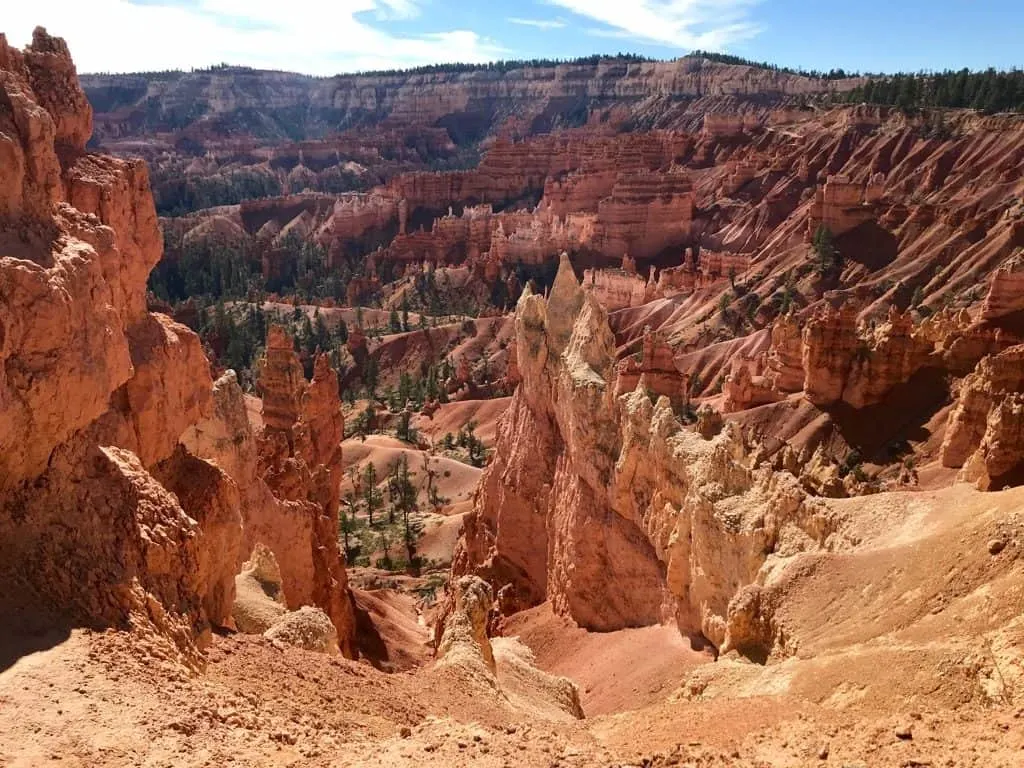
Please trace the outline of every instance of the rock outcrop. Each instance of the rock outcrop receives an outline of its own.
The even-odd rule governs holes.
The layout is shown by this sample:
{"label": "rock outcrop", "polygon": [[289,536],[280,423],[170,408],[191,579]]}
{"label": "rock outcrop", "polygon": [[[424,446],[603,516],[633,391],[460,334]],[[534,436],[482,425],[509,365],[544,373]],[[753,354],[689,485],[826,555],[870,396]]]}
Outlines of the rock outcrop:
{"label": "rock outcrop", "polygon": [[867,184],[860,184],[853,182],[847,176],[830,176],[825,183],[817,189],[808,222],[807,234],[808,238],[813,238],[819,228],[824,228],[834,236],[838,236],[864,223],[872,220],[876,214],[873,204],[881,197],[883,176],[881,178],[873,176]]}
{"label": "rock outcrop", "polygon": [[984,320],[994,320],[1024,310],[1024,251],[1016,254],[1001,265],[992,275],[990,280],[989,289],[984,302],[982,315]]}
{"label": "rock outcrop", "polygon": [[447,675],[453,673],[458,676],[460,688],[474,690],[477,697],[498,694],[501,698],[513,701],[527,695],[534,706],[548,707],[558,717],[584,718],[577,684],[566,678],[551,675],[537,668],[534,653],[517,638],[501,637],[489,638],[488,628],[494,622],[493,593],[488,583],[473,575],[466,575],[454,580],[447,587],[434,625],[434,647],[437,661],[432,674]]}
{"label": "rock outcrop", "polygon": [[287,610],[284,604],[284,598],[281,573],[272,551],[262,544],[257,544],[248,560],[243,564],[241,572],[236,576],[236,592],[233,615],[238,631],[249,634],[261,634],[270,628]]}
{"label": "rock outcrop", "polygon": [[[259,441],[258,474],[276,496],[291,507],[294,514],[309,519],[297,531],[308,530],[308,535],[292,530],[276,534],[292,537],[299,547],[292,552],[279,551],[269,539],[275,535],[270,529],[279,525],[279,521],[263,520],[257,525],[264,542],[275,552],[285,580],[285,592],[290,605],[297,601],[322,607],[338,629],[343,651],[351,653],[349,642],[353,636],[354,616],[343,561],[337,542],[341,448],[344,432],[337,378],[325,354],[317,357],[312,381],[306,382],[291,339],[280,327],[272,326],[268,333],[265,360],[261,368],[260,385],[264,398],[264,432]],[[287,577],[294,563],[309,575],[301,586]]]}
{"label": "rock outcrop", "polygon": [[676,408],[685,409],[689,401],[689,377],[676,366],[674,351],[662,333],[645,328],[639,353],[626,358],[618,363],[616,367],[615,386],[617,395],[631,392],[642,382],[647,391],[655,396],[666,396]]}
{"label": "rock outcrop", "polygon": [[750,359],[733,358],[731,371],[725,383],[727,412],[733,412],[780,400],[790,393],[801,392],[815,405],[826,408],[842,403],[859,410],[883,402],[895,388],[910,383],[916,375],[928,368],[956,374],[968,373],[983,356],[1004,349],[1012,343],[1013,335],[972,321],[967,313],[939,313],[918,324],[909,312],[900,312],[891,306],[884,322],[859,323],[858,303],[827,296],[825,302],[802,321],[791,315],[782,316],[773,323],[769,349]]}
{"label": "rock outcrop", "polygon": [[288,335],[273,327],[268,334],[267,353],[262,372],[264,434],[255,434],[247,416],[243,394],[233,370],[226,373],[213,385],[213,412],[186,433],[183,440],[193,452],[214,462],[236,481],[242,495],[243,533],[235,567],[266,549],[273,560],[280,591],[274,598],[291,611],[310,605],[322,609],[335,625],[341,652],[350,658],[355,656],[355,621],[342,557],[337,544],[337,472],[343,428],[336,377],[324,355],[318,359],[312,383],[305,380]]}
{"label": "rock outcrop", "polygon": [[495,671],[495,660],[487,631],[493,600],[493,593],[489,584],[474,576],[468,575],[459,578],[448,593],[435,628],[435,650],[438,658],[450,664],[482,663],[492,675]]}
{"label": "rock outcrop", "polygon": [[485,472],[454,561],[454,573],[477,573],[503,592],[503,603],[520,607],[550,599],[556,611],[570,616],[582,626],[602,631],[675,619],[682,632],[706,637],[720,648],[726,641],[730,602],[742,586],[756,583],[770,553],[818,548],[834,533],[829,515],[819,512],[792,475],[747,467],[743,445],[736,426],[728,423],[710,440],[680,425],[666,396],[652,403],[642,377],[635,389],[616,396],[614,344],[604,310],[580,288],[565,256],[548,300],[528,293],[521,298],[516,313],[518,363],[523,379],[502,422],[495,457]]}
{"label": "rock outcrop", "polygon": [[268,629],[263,633],[265,637],[273,641],[308,650],[336,656],[339,652],[337,631],[331,619],[321,609],[305,606],[295,611],[284,614]]}
{"label": "rock outcrop", "polygon": [[974,482],[983,490],[997,490],[1008,484],[1018,484],[1024,471],[1024,346],[1014,346],[998,354],[984,358],[973,373],[967,376],[960,385],[959,395],[949,418],[941,454],[943,466],[961,468],[961,479]]}
{"label": "rock outcrop", "polygon": [[144,164],[85,153],[85,143],[91,132],[91,115],[65,44],[39,28],[24,53],[11,49],[0,35],[0,191],[0,411],[0,575],[7,587],[0,608],[11,619],[39,611],[91,626],[148,625],[174,641],[187,660],[199,664],[197,653],[211,627],[232,627],[235,557],[241,535],[239,488],[220,468],[189,453],[179,442],[183,431],[207,414],[211,405],[209,367],[196,334],[166,317],[145,312],[146,275],[159,258],[161,240]]}

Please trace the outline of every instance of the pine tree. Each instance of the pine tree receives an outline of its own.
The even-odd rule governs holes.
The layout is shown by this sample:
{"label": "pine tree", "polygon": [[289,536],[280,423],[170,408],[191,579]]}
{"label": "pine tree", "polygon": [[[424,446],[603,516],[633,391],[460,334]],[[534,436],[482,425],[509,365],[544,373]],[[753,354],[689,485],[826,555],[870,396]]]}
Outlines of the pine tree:
{"label": "pine tree", "polygon": [[315,320],[313,332],[316,347],[325,352],[331,348],[330,338],[330,334],[325,322],[320,312],[318,306],[315,311]]}
{"label": "pine tree", "polygon": [[342,538],[346,563],[348,565],[352,564],[354,555],[354,550],[351,544],[351,536],[357,531],[354,512],[354,502],[349,500],[349,496],[353,495],[351,491],[346,496],[346,500],[347,510],[341,512],[339,523],[339,528]]}
{"label": "pine tree", "polygon": [[368,396],[372,399],[375,398],[378,381],[378,368],[376,360],[372,357],[367,359],[364,370],[363,377]]}
{"label": "pine tree", "polygon": [[824,225],[820,225],[816,231],[812,243],[812,248],[818,259],[818,272],[822,275],[829,275],[841,270],[841,257],[833,243],[831,231]]}
{"label": "pine tree", "polygon": [[418,508],[418,493],[412,480],[416,473],[410,473],[407,456],[403,453],[394,466],[389,481],[389,495],[391,503],[392,523],[396,514],[401,517],[403,529],[403,541],[406,549],[409,566],[415,571],[418,567],[418,559],[416,555],[416,543],[422,531],[422,523],[413,517]]}
{"label": "pine tree", "polygon": [[411,426],[411,413],[406,409],[401,411],[396,429],[396,435],[399,440],[408,443],[416,443],[418,437],[417,430]]}
{"label": "pine tree", "polygon": [[363,501],[367,511],[369,526],[374,527],[374,512],[380,508],[381,500],[381,496],[377,487],[377,475],[376,468],[373,462],[369,462],[364,469],[362,480],[363,492]]}

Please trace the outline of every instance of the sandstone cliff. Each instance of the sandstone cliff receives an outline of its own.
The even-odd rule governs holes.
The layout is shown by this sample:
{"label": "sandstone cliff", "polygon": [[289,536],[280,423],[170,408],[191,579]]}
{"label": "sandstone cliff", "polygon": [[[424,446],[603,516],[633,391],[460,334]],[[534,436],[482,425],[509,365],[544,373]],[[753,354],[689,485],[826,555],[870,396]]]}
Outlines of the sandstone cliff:
{"label": "sandstone cliff", "polygon": [[156,628],[195,661],[194,650],[213,626],[231,627],[234,564],[231,560],[241,533],[238,488],[220,469],[189,454],[178,444],[181,433],[209,410],[211,381],[198,336],[166,317],[145,312],[145,277],[160,255],[160,237],[144,165],[85,153],[92,117],[64,42],[38,29],[25,53],[14,51],[0,36],[0,140],[6,160],[0,168],[0,188],[8,192],[0,218],[0,401],[0,521],[5,589],[3,609],[24,616],[47,611],[74,622],[119,626],[129,623]]}
{"label": "sandstone cliff", "polygon": [[[354,656],[354,621],[337,544],[335,468],[340,460],[341,421],[337,406],[337,379],[323,359],[311,384],[295,381],[302,455],[309,463],[310,485],[303,502],[279,501],[257,478],[257,455],[237,385],[231,377],[214,386],[199,338],[187,327],[145,309],[146,279],[162,250],[145,164],[86,153],[92,117],[64,42],[38,28],[24,53],[11,49],[0,35],[0,151],[4,159],[0,171],[0,395],[0,576],[8,587],[0,599],[3,620],[149,629],[173,641],[188,662],[198,665],[211,628],[232,629],[236,572],[266,525],[280,535],[307,535],[299,557],[307,569],[288,584],[294,607],[308,603],[324,606],[334,622],[345,652]],[[289,516],[300,522],[294,534]]]}
{"label": "sandstone cliff", "polygon": [[[496,70],[418,74],[402,72],[317,78],[296,74],[231,68],[210,72],[116,75],[90,75],[82,78],[87,95],[99,105],[101,136],[123,137],[137,132],[141,126],[132,113],[153,98],[167,115],[165,131],[173,125],[171,117],[183,103],[198,105],[193,114],[203,114],[208,131],[226,128],[235,116],[246,109],[284,118],[297,107],[309,110],[306,139],[355,122],[383,122],[388,127],[414,122],[448,126],[458,118],[472,118],[492,129],[513,114],[519,123],[543,129],[579,119],[578,115],[621,108],[642,109],[649,120],[682,120],[676,101],[710,104],[717,98],[729,104],[761,106],[767,100],[785,104],[787,99],[850,89],[858,84],[858,80],[825,81],[754,67],[723,64],[688,56],[671,62],[627,62],[610,59],[597,62]],[[686,114],[691,131],[701,128],[706,108]],[[271,130],[276,121],[267,120],[262,130]],[[161,128],[159,121],[148,130]]]}

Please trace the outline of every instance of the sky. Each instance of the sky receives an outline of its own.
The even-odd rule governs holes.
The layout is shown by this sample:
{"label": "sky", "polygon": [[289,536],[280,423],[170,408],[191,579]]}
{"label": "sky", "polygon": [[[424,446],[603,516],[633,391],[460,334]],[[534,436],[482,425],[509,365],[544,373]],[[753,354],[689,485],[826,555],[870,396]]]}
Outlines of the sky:
{"label": "sky", "polygon": [[324,75],[373,69],[401,68],[441,62],[482,62],[500,59],[565,58],[623,51],[669,60],[695,49],[713,50],[792,67],[880,72],[1024,66],[1024,0],[686,0],[336,0],[6,0],[0,19],[0,28],[17,47],[27,43],[36,24],[67,40],[80,72],[121,72],[195,68],[224,63]]}

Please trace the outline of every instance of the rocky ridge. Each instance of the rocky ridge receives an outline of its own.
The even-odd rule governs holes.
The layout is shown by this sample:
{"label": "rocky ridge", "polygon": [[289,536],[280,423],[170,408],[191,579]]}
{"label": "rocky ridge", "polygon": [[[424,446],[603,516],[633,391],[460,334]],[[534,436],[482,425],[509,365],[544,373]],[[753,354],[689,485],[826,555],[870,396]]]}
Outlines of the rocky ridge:
{"label": "rocky ridge", "polygon": [[[83,76],[83,85],[90,99],[102,106],[99,112],[100,136],[123,137],[139,131],[138,117],[132,113],[154,98],[169,117],[182,111],[200,115],[187,122],[216,134],[237,111],[258,110],[270,115],[300,108],[308,109],[311,134],[361,122],[383,122],[386,128],[409,122],[435,122],[446,127],[455,118],[485,120],[492,125],[508,120],[521,125],[562,122],[575,113],[628,111],[650,113],[650,119],[665,122],[691,118],[690,128],[700,127],[700,116],[717,99],[731,104],[762,103],[766,99],[782,100],[851,89],[860,82],[855,79],[827,81],[755,67],[721,64],[692,56],[669,62],[628,62],[607,60],[592,64],[561,64],[554,66],[526,66],[504,72],[493,70],[420,74],[400,72],[376,75],[341,75],[331,78],[315,78],[296,74],[231,68],[211,72]],[[145,127],[154,132],[161,130],[159,124]]]}

